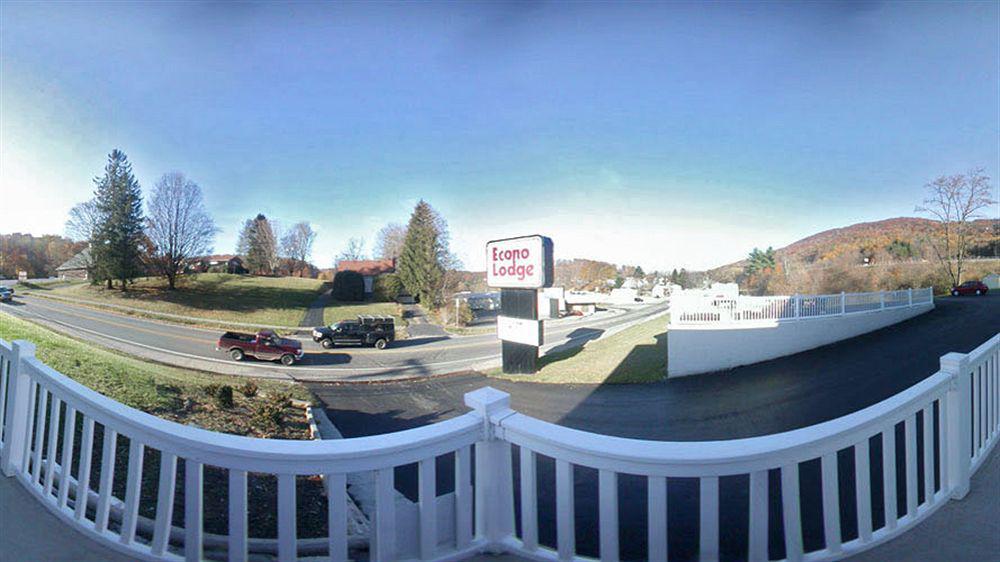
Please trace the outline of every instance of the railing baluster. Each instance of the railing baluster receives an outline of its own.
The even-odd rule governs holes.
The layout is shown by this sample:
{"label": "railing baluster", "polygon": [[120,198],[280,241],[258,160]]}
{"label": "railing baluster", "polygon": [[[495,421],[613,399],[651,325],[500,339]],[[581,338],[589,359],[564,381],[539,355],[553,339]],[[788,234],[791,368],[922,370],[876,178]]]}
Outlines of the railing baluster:
{"label": "railing baluster", "polygon": [[973,368],[971,375],[972,379],[971,383],[972,393],[972,411],[970,412],[972,429],[972,457],[975,458],[979,456],[981,444],[981,397],[980,380],[978,376],[979,368]]}
{"label": "railing baluster", "polygon": [[665,477],[649,476],[647,480],[647,512],[648,524],[647,533],[648,551],[647,560],[667,560],[668,556],[667,490],[667,481]]}
{"label": "railing baluster", "polygon": [[60,475],[58,495],[58,507],[63,510],[67,504],[74,448],[76,417],[76,410],[67,403],[66,417],[65,417],[63,437],[63,447],[60,465]]}
{"label": "railing baluster", "polygon": [[10,430],[7,425],[7,405],[9,388],[13,387],[14,383],[11,379],[10,361],[6,356],[0,355],[0,424],[2,431],[0,431],[0,441],[6,446],[10,440],[9,436]]}
{"label": "railing baluster", "polygon": [[328,524],[329,528],[328,539],[328,552],[331,562],[346,562],[348,558],[347,521],[346,474],[338,473],[326,474],[326,480],[328,500]]}
{"label": "railing baluster", "polygon": [[374,540],[371,546],[372,550],[371,554],[373,562],[393,562],[396,558],[396,539],[394,469],[390,468],[375,470],[375,519],[372,532]]}
{"label": "railing baluster", "polygon": [[95,529],[100,535],[107,530],[110,501],[112,496],[112,489],[116,456],[117,432],[104,425],[102,460],[98,503],[95,521]]}
{"label": "railing baluster", "polygon": [[823,518],[826,548],[830,553],[840,553],[842,540],[841,531],[839,495],[838,459],[837,452],[824,454],[821,458]]}
{"label": "railing baluster", "polygon": [[169,535],[171,527],[174,503],[177,457],[173,454],[161,451],[160,468],[156,509],[153,538],[151,546],[152,553],[157,556],[163,554],[169,541]]}
{"label": "railing baluster", "polygon": [[536,471],[536,462],[535,453],[522,445],[520,449],[520,489],[521,505],[522,539],[525,548],[530,551],[537,549],[538,545],[538,534],[537,525],[538,521]]}
{"label": "railing baluster", "polygon": [[897,524],[897,502],[896,477],[895,425],[890,425],[882,434],[883,483],[884,498],[885,528],[889,530],[895,529]]}
{"label": "railing baluster", "polygon": [[859,539],[863,544],[872,540],[872,519],[871,510],[872,506],[870,480],[870,456],[869,437],[864,437],[859,443],[855,444],[854,449],[856,492],[856,499]]}
{"label": "railing baluster", "polygon": [[294,562],[297,557],[296,497],[296,476],[292,474],[278,474],[278,557],[281,562]]}
{"label": "railing baluster", "polygon": [[56,465],[56,461],[62,400],[53,396],[49,418],[48,429],[48,438],[47,449],[45,455],[45,461],[44,496],[49,499],[52,491],[54,479],[54,469]]}
{"label": "railing baluster", "polygon": [[229,469],[228,474],[228,555],[229,562],[240,562],[246,560],[248,556],[248,520],[247,497],[247,472],[243,470]]}
{"label": "railing baluster", "polygon": [[905,435],[906,481],[906,495],[907,517],[912,518],[916,516],[916,509],[918,502],[917,455],[917,440],[915,426],[915,414],[909,414],[904,421]]}
{"label": "railing baluster", "polygon": [[49,393],[45,388],[39,385],[39,400],[36,413],[35,435],[33,457],[31,469],[32,471],[31,480],[33,484],[40,485],[42,452],[46,430],[46,421],[47,405]]}
{"label": "railing baluster", "polygon": [[714,477],[701,477],[700,482],[700,493],[699,558],[703,561],[710,561],[719,560],[719,478]]}
{"label": "railing baluster", "polygon": [[575,510],[573,476],[573,466],[566,460],[556,459],[556,463],[557,541],[558,556],[560,560],[571,560],[575,554]]}
{"label": "railing baluster", "polygon": [[455,475],[456,533],[456,547],[460,549],[470,544],[472,539],[473,523],[472,519],[473,505],[473,491],[471,481],[471,469],[472,465],[471,452],[471,446],[464,446],[455,452]]}
{"label": "railing baluster", "polygon": [[433,558],[437,547],[437,528],[436,491],[436,458],[422,459],[418,464],[418,483],[419,521],[420,525],[419,534],[421,559],[428,560]]}
{"label": "railing baluster", "polygon": [[82,521],[85,517],[90,487],[91,473],[91,465],[93,449],[93,444],[94,420],[84,415],[83,420],[83,431],[80,450],[80,460],[77,477],[77,486],[74,501],[74,516],[77,521]]}
{"label": "railing baluster", "polygon": [[752,562],[765,562],[769,559],[768,548],[768,470],[761,470],[750,473],[749,492],[749,520],[748,559]]}
{"label": "railing baluster", "polygon": [[797,462],[781,467],[781,489],[786,555],[786,559],[790,562],[801,560],[803,555],[803,543],[801,527],[800,493],[799,486],[799,468]]}
{"label": "railing baluster", "polygon": [[929,506],[933,503],[934,491],[933,431],[933,400],[923,410],[923,454],[924,484],[925,492],[924,499],[925,505]]}
{"label": "railing baluster", "polygon": [[184,498],[185,514],[185,542],[184,549],[186,562],[200,562],[203,554],[203,467],[202,463],[185,458],[185,494]]}
{"label": "railing baluster", "polygon": [[139,507],[141,479],[143,464],[144,445],[132,437],[130,441],[126,487],[125,511],[123,515],[122,530],[120,534],[120,542],[124,544],[131,544],[134,539]]}
{"label": "railing baluster", "polygon": [[31,459],[32,445],[32,419],[36,417],[37,406],[36,399],[37,393],[41,386],[29,381],[29,386],[28,411],[25,416],[26,422],[20,470],[26,476],[30,476],[29,471]]}
{"label": "railing baluster", "polygon": [[602,562],[616,562],[619,558],[619,533],[618,510],[618,490],[617,473],[611,470],[601,469],[599,473],[599,511],[600,555]]}

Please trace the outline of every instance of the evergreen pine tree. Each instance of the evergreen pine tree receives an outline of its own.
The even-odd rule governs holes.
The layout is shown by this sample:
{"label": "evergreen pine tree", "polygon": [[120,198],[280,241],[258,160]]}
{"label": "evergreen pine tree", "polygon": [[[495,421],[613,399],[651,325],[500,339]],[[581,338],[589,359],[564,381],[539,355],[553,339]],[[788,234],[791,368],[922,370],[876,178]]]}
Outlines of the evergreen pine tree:
{"label": "evergreen pine tree", "polygon": [[114,278],[120,280],[122,291],[127,290],[127,282],[143,273],[141,265],[144,221],[140,185],[133,175],[131,166],[124,152],[115,148],[110,155],[102,177],[95,178],[96,189],[95,194],[98,218],[91,239],[92,268],[96,279],[105,280],[109,289]]}
{"label": "evergreen pine tree", "polygon": [[258,214],[255,218],[246,220],[238,242],[237,252],[245,257],[245,265],[250,272],[259,275],[267,275],[272,273],[277,264],[277,241],[268,219],[262,214]]}
{"label": "evergreen pine tree", "polygon": [[450,256],[447,245],[447,232],[442,219],[429,204],[422,200],[416,205],[410,219],[402,250],[397,262],[397,273],[404,287],[409,294],[420,298],[421,302],[435,307],[441,300],[440,291],[444,277],[445,268]]}

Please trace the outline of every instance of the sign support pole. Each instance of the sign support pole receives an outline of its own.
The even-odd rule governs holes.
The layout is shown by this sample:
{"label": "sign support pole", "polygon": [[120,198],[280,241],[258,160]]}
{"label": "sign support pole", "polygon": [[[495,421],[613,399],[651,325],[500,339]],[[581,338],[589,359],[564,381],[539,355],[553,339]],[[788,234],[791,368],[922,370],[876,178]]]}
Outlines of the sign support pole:
{"label": "sign support pole", "polygon": [[[539,347],[516,342],[503,340],[502,345],[503,372],[507,374],[533,374],[537,372],[537,366]],[[537,291],[533,289],[506,289],[501,289],[501,314],[507,317],[538,321],[537,301]]]}

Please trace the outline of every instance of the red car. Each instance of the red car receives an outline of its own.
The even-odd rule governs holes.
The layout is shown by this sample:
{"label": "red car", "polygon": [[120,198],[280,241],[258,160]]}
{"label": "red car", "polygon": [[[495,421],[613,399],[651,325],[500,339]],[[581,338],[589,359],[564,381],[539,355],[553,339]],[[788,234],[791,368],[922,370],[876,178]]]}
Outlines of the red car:
{"label": "red car", "polygon": [[986,284],[979,281],[968,281],[952,288],[951,293],[953,296],[968,295],[985,295],[989,290]]}
{"label": "red car", "polygon": [[227,352],[233,360],[240,361],[248,356],[263,360],[278,360],[284,365],[289,366],[302,359],[303,351],[300,342],[294,340],[278,337],[273,331],[263,330],[255,334],[251,334],[232,332],[225,332],[217,344],[216,350]]}

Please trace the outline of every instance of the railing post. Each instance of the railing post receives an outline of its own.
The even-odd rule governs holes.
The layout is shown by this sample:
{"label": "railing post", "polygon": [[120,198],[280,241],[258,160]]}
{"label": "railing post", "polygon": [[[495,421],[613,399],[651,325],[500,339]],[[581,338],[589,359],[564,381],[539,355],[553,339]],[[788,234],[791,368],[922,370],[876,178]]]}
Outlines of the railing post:
{"label": "railing post", "polygon": [[484,387],[464,395],[465,404],[476,411],[483,419],[484,428],[483,439],[476,443],[475,464],[476,468],[475,485],[475,525],[477,537],[487,540],[486,550],[491,553],[498,554],[506,551],[500,542],[514,534],[514,510],[512,461],[510,443],[497,438],[496,432],[499,422],[515,412],[510,409],[510,394],[489,387]]}
{"label": "railing post", "polygon": [[908,306],[912,308],[913,302],[913,291],[912,287],[908,289]]}
{"label": "railing post", "polygon": [[800,303],[801,299],[799,293],[793,294],[794,304],[794,315],[797,320],[800,316]]}
{"label": "railing post", "polygon": [[15,467],[21,466],[24,452],[24,443],[29,426],[28,414],[29,408],[29,392],[31,381],[24,367],[24,361],[35,356],[35,345],[27,341],[20,340],[12,342],[13,356],[11,361],[8,387],[8,406],[6,412],[5,426],[7,433],[7,439],[0,460],[0,466],[4,475],[9,477],[15,475]]}
{"label": "railing post", "polygon": [[942,356],[940,360],[941,370],[951,375],[951,382],[947,396],[947,415],[946,424],[948,489],[953,499],[961,499],[968,493],[970,483],[972,412],[970,407],[971,395],[971,380],[968,370],[968,358],[966,354],[953,352]]}
{"label": "railing post", "polygon": [[842,291],[841,294],[840,305],[841,309],[840,314],[843,315],[846,313],[846,293]]}
{"label": "railing post", "polygon": [[880,310],[884,310],[885,306],[885,291],[879,291],[880,299]]}

